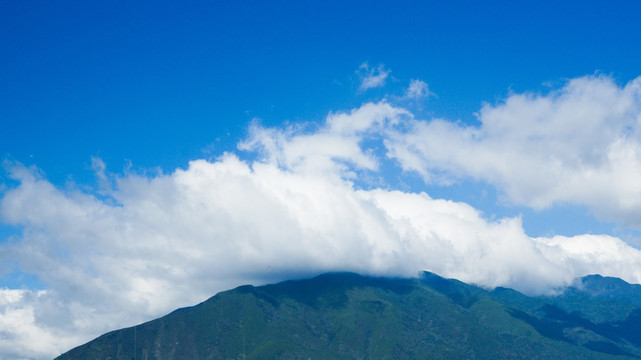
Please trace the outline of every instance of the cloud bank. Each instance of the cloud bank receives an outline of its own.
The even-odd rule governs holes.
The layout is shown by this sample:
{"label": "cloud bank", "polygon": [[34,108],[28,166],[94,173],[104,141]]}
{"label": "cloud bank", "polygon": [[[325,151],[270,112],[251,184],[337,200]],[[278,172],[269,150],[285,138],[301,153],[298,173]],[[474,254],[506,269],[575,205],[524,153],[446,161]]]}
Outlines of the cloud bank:
{"label": "cloud bank", "polygon": [[538,209],[547,208],[559,202],[586,206],[602,219],[619,222],[634,229],[641,229],[641,118],[641,78],[635,79],[621,88],[608,76],[588,76],[571,80],[562,88],[543,95],[533,93],[513,94],[500,104],[483,106],[478,115],[480,126],[471,126],[437,119],[430,121],[413,121],[409,130],[401,133],[393,133],[387,143],[391,156],[399,161],[403,169],[420,173],[427,182],[446,183],[463,178],[471,178],[495,184],[512,202]]}
{"label": "cloud bank", "polygon": [[109,174],[100,159],[92,160],[102,189],[96,194],[79,189],[55,187],[35,169],[16,164],[9,165],[8,174],[17,184],[7,187],[0,201],[1,220],[22,230],[21,235],[0,245],[1,261],[11,263],[47,286],[46,290],[0,289],[0,352],[3,358],[49,358],[107,330],[133,324],[203,300],[218,291],[246,283],[258,284],[327,271],[345,270],[377,275],[414,276],[423,269],[486,287],[507,286],[529,293],[548,293],[571,282],[576,277],[594,273],[620,277],[641,284],[641,252],[617,238],[606,235],[540,238],[528,237],[518,217],[489,220],[469,204],[386,188],[357,186],[358,180],[379,172],[382,164],[392,161],[403,172],[418,172],[428,182],[448,182],[467,177],[492,182],[513,201],[539,208],[562,202],[579,203],[633,226],[640,224],[632,211],[641,199],[634,190],[639,158],[639,79],[621,87],[605,76],[574,79],[550,94],[512,94],[501,104],[484,106],[479,114],[480,126],[467,126],[438,119],[418,120],[410,111],[386,102],[368,103],[347,112],[330,113],[316,128],[266,128],[254,123],[239,150],[259,153],[255,160],[242,159],[239,154],[227,153],[215,160],[193,160],[187,168],[150,176]]}

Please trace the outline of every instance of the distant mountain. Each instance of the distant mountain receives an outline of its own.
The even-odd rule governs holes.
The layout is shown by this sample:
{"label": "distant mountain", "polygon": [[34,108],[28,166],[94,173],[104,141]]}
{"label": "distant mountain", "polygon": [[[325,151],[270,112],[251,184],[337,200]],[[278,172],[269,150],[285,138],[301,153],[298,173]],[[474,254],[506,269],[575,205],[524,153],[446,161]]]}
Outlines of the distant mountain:
{"label": "distant mountain", "polygon": [[290,281],[258,287],[244,286],[220,293],[197,306],[177,310],[161,318],[134,327],[111,332],[59,356],[56,360],[122,359],[456,359],[641,359],[641,286],[629,284],[619,279],[596,276],[583,277],[560,295],[551,297],[529,297],[514,290],[501,288],[491,291],[428,273],[417,279],[373,278],[350,273],[329,273],[308,280]]}

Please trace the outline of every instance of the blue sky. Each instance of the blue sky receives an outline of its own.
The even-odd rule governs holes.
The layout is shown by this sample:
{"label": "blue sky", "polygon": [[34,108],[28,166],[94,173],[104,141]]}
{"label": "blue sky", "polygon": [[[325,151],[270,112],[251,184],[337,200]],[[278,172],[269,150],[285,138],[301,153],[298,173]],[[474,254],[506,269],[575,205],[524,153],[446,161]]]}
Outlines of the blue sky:
{"label": "blue sky", "polygon": [[[434,3],[412,2],[397,8],[385,3],[353,2],[297,2],[214,4],[205,2],[186,5],[167,2],[131,4],[127,2],[104,4],[73,2],[3,2],[2,7],[2,81],[0,85],[0,114],[5,129],[0,136],[0,152],[5,158],[40,167],[54,184],[63,184],[70,179],[83,183],[92,182],[90,156],[100,156],[114,172],[130,164],[137,169],[173,169],[186,166],[189,160],[228,151],[245,135],[249,121],[257,116],[265,124],[322,120],[329,111],[345,110],[390,93],[400,93],[410,79],[423,79],[437,95],[421,106],[417,114],[473,123],[482,102],[498,102],[510,92],[543,91],[573,77],[597,73],[612,75],[619,83],[638,77],[639,35],[635,24],[636,4],[575,3],[537,2],[471,4],[462,2]],[[363,62],[390,68],[392,79],[383,90],[357,94],[358,80],[354,71]],[[529,230],[534,233],[583,231],[558,223],[551,230],[525,220]],[[593,231],[604,231],[603,227],[595,226]]]}
{"label": "blue sky", "polygon": [[[469,257],[471,247],[492,248],[485,240],[518,238],[520,246],[532,246],[532,268],[555,269],[574,275],[602,271],[637,282],[636,256],[624,261],[615,254],[640,247],[636,192],[639,98],[637,77],[641,75],[641,32],[638,27],[639,2],[570,2],[368,2],[150,2],[0,1],[0,153],[4,166],[0,174],[0,256],[0,288],[4,288],[3,315],[11,304],[27,318],[23,328],[0,315],[0,330],[26,335],[12,343],[0,342],[0,358],[46,358],[103,331],[150,318],[240,283],[274,281],[290,275],[344,269],[380,274],[404,274],[427,269],[485,286],[529,284],[520,290],[538,292],[570,280],[551,281],[558,272],[542,270],[533,275],[509,262],[478,277],[449,263],[432,263],[429,254],[406,261],[402,254],[418,250],[398,246],[416,241],[437,253],[444,242],[451,242],[457,258]],[[202,266],[180,274],[195,257],[214,256],[248,236],[260,242],[238,242],[238,263],[264,252],[264,268],[246,264],[208,281],[196,278],[221,269]],[[297,238],[318,252],[272,253],[272,247],[288,247],[269,233],[281,218],[299,231],[278,233],[283,238]],[[183,263],[163,258],[145,263],[153,248],[184,249]],[[385,240],[342,222],[337,213],[358,224],[383,224],[380,233],[391,234]],[[92,302],[91,291],[123,294],[111,309]],[[340,258],[303,266],[295,261],[278,267],[280,257]],[[149,299],[179,282],[186,287],[159,304]],[[479,241],[465,246],[449,238],[461,227]],[[189,221],[202,212],[218,218],[197,231]],[[458,214],[447,229],[425,223],[445,214]],[[587,254],[614,252],[599,267],[590,267]],[[108,261],[126,249],[137,256],[117,267]],[[555,262],[552,248],[580,259],[568,265]],[[331,243],[338,234],[352,234],[363,241]],[[130,250],[131,234],[154,234]],[[88,314],[98,319],[94,327],[85,327],[76,320]],[[365,262],[347,255],[358,249],[376,260]],[[30,336],[47,339],[39,349],[29,348]],[[117,306],[129,307],[130,315],[113,318]],[[39,318],[40,309],[54,309],[58,317]],[[133,279],[131,284],[111,288],[121,276]],[[225,198],[227,192],[247,202],[227,204]],[[514,274],[494,284],[494,271]],[[253,214],[253,222],[245,223],[234,214]],[[203,240],[218,236],[226,241],[212,245]],[[199,208],[182,223],[174,219]],[[413,83],[424,92],[410,96]],[[200,240],[182,242],[180,233]],[[421,231],[432,225],[435,238]],[[82,281],[68,275],[75,272],[86,276]],[[316,229],[311,217],[327,227]],[[234,175],[232,184],[219,180]],[[82,282],[99,284],[82,288]]]}
{"label": "blue sky", "polygon": [[423,79],[438,96],[423,108],[427,114],[471,121],[483,102],[497,102],[509,92],[541,89],[543,83],[558,83],[568,78],[602,72],[624,82],[638,76],[638,39],[634,5],[586,2],[581,5],[533,2],[472,5],[461,2],[435,4],[416,2],[391,10],[389,4],[325,2],[211,4],[207,2],[184,5],[164,2],[131,4],[127,2],[104,4],[73,2],[3,2],[2,7],[2,117],[10,129],[2,134],[2,151],[20,161],[33,163],[44,169],[51,180],[60,183],[70,174],[80,176],[91,155],[100,155],[113,168],[121,168],[126,158],[139,167],[162,167],[169,170],[184,164],[220,139],[223,151],[244,135],[249,120],[259,116],[266,124],[305,120],[321,120],[329,110],[348,109],[380,94],[354,94],[358,84],[353,72],[361,63],[384,64],[396,79],[387,86],[402,88],[409,79]]}

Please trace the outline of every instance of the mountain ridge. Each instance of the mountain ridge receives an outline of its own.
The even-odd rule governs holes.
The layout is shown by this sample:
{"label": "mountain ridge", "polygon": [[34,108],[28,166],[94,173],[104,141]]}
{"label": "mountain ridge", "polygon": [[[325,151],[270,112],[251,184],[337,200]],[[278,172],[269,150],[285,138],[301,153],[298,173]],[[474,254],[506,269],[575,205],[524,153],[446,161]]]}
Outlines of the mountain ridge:
{"label": "mountain ridge", "polygon": [[592,276],[582,278],[560,295],[531,297],[507,288],[489,290],[426,272],[416,279],[375,277],[343,272],[322,274],[311,279],[293,280],[262,286],[246,285],[222,292],[195,306],[178,309],[160,318],[132,327],[110,332],[59,356],[55,360],[84,359],[340,359],[575,359],[640,359],[641,353],[641,286],[629,284],[620,279]]}

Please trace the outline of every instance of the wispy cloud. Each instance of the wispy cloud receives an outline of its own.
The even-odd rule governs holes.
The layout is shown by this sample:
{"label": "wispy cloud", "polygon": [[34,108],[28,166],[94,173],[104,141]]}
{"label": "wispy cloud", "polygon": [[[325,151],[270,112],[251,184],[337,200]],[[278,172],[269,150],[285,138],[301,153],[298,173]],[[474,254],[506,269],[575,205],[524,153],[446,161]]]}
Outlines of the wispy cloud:
{"label": "wispy cloud", "polygon": [[373,88],[381,87],[385,85],[385,82],[391,71],[387,69],[381,64],[376,67],[370,67],[366,61],[365,63],[361,64],[357,72],[361,80],[359,88],[360,92]]}
{"label": "wispy cloud", "polygon": [[407,99],[417,100],[429,97],[434,95],[429,89],[428,84],[421,80],[413,79],[410,84],[406,91],[405,96]]}

